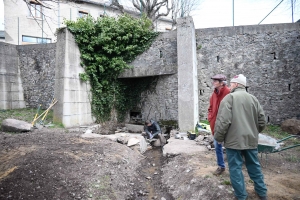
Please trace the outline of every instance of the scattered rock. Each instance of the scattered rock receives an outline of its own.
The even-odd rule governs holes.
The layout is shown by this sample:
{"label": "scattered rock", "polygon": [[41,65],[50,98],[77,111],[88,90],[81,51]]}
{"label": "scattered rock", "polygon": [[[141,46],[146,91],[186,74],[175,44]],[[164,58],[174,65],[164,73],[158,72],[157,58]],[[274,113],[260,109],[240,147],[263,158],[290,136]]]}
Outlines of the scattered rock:
{"label": "scattered rock", "polygon": [[89,129],[85,131],[85,134],[91,134],[93,131],[90,129]]}
{"label": "scattered rock", "polygon": [[19,132],[17,133],[23,132],[27,132],[31,131],[32,125],[29,123],[24,121],[13,119],[6,119],[2,121],[2,131],[7,132]]}
{"label": "scattered rock", "polygon": [[195,140],[195,142],[198,142],[203,141],[204,137],[203,135],[199,135]]}
{"label": "scattered rock", "polygon": [[128,131],[128,132],[133,133],[142,133],[144,130],[144,126],[142,125],[129,124],[125,124],[125,126]]}
{"label": "scattered rock", "polygon": [[130,138],[128,141],[127,146],[133,146],[139,143],[141,141],[139,139],[135,138]]}

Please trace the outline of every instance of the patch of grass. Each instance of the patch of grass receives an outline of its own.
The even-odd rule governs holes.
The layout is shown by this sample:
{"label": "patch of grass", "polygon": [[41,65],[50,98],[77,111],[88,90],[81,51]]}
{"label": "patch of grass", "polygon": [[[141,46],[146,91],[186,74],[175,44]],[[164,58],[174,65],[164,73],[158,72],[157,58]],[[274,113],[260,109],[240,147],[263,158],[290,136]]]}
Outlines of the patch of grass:
{"label": "patch of grass", "polygon": [[300,162],[300,158],[294,155],[290,155],[286,157],[285,156],[285,160],[289,162],[297,163]]}
{"label": "patch of grass", "polygon": [[49,128],[64,128],[64,125],[61,123],[52,123],[49,125],[52,125],[47,127]]}
{"label": "patch of grass", "polygon": [[208,120],[201,120],[200,123],[203,123],[209,125],[210,124]]}
{"label": "patch of grass", "polygon": [[231,184],[230,180],[225,180],[220,184],[225,185],[231,185]]}
{"label": "patch of grass", "polygon": [[[21,120],[30,123],[32,123],[37,111],[37,109],[33,108],[24,108],[22,109],[16,109],[4,110],[0,110],[0,126],[1,128],[2,121],[9,118],[14,119]],[[49,111],[43,121],[43,124],[46,125],[53,122],[53,110],[49,110]],[[64,128],[63,124],[61,123],[57,124],[53,124],[53,126],[48,127],[50,128]],[[38,116],[42,114],[45,110],[41,109],[42,110],[39,110]],[[41,121],[43,117],[42,115],[36,122],[37,123]]]}
{"label": "patch of grass", "polygon": [[264,129],[263,133],[277,139],[279,139],[279,140],[289,136],[291,134],[286,133],[288,132],[281,131],[283,130],[279,127],[281,126],[275,125],[269,125]]}
{"label": "patch of grass", "polygon": [[31,123],[36,113],[36,109],[29,108],[25,108],[23,109],[16,109],[4,110],[0,110],[0,123],[2,123],[2,121],[9,118],[25,121]]}
{"label": "patch of grass", "polygon": [[300,144],[300,139],[299,141],[300,137],[296,138],[293,138],[293,143],[292,141],[293,145],[297,145]]}
{"label": "patch of grass", "polygon": [[205,178],[208,179],[213,177],[210,175],[205,175],[204,179]]}

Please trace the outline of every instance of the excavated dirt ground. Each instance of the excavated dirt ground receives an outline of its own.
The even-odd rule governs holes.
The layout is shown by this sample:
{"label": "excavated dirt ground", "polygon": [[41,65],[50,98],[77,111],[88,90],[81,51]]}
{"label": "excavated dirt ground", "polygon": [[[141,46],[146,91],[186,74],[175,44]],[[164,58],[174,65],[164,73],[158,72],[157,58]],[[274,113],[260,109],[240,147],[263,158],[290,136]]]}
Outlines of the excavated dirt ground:
{"label": "excavated dirt ground", "polygon": [[[0,199],[56,200],[83,199],[119,199],[152,199],[167,200],[178,199],[182,200],[199,199],[203,200],[226,199],[233,199],[234,197],[230,184],[228,170],[220,177],[213,176],[212,172],[216,169],[214,152],[210,151],[189,155],[185,154],[163,157],[161,148],[152,148],[142,155],[136,150],[110,140],[101,138],[88,139],[80,137],[82,132],[63,129],[43,129],[31,132],[18,134],[11,134],[0,132]],[[300,199],[300,147],[281,152],[269,154],[266,161],[265,154],[261,160],[268,189],[269,200],[293,200]],[[250,200],[258,199],[254,191],[253,185],[244,168],[246,182]]]}

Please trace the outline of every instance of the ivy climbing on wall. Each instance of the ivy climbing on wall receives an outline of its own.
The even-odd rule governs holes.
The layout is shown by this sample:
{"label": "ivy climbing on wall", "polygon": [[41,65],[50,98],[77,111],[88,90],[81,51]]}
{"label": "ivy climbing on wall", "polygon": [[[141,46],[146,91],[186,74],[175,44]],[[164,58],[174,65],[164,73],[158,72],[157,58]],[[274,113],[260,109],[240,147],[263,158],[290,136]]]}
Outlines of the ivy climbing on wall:
{"label": "ivy climbing on wall", "polygon": [[64,21],[68,29],[74,36],[79,48],[81,55],[81,66],[85,68],[85,73],[80,74],[81,80],[90,82],[92,95],[92,111],[98,122],[109,121],[112,109],[116,109],[118,114],[118,121],[123,121],[126,113],[137,104],[140,99],[141,92],[147,90],[150,86],[153,78],[137,79],[119,80],[118,77],[124,70],[130,68],[128,64],[136,58],[136,56],[147,50],[158,34],[151,29],[151,21],[144,17],[137,19],[129,15],[123,15],[116,18],[106,16],[101,18],[95,19],[90,16],[80,18],[76,21]]}

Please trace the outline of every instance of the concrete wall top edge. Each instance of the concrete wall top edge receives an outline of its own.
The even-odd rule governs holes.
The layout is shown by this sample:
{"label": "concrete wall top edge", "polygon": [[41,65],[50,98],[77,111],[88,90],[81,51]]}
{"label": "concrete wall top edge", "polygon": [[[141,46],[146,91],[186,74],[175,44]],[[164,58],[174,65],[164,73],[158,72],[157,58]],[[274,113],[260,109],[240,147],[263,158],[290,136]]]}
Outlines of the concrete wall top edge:
{"label": "concrete wall top edge", "polygon": [[177,40],[177,30],[172,30],[174,31],[166,32],[160,32],[159,36],[157,37],[160,38],[176,38]]}
{"label": "concrete wall top edge", "polygon": [[270,24],[256,25],[252,25],[228,27],[220,27],[197,29],[195,31],[199,36],[206,35],[219,35],[226,36],[238,34],[248,34],[259,33],[263,32],[274,31],[275,30],[280,32],[298,30],[300,31],[300,23],[283,23],[279,24]]}
{"label": "concrete wall top edge", "polygon": [[19,50],[20,49],[36,49],[34,50],[39,49],[52,49],[56,47],[56,43],[48,43],[46,44],[38,44],[22,45],[17,45],[17,49]]}

